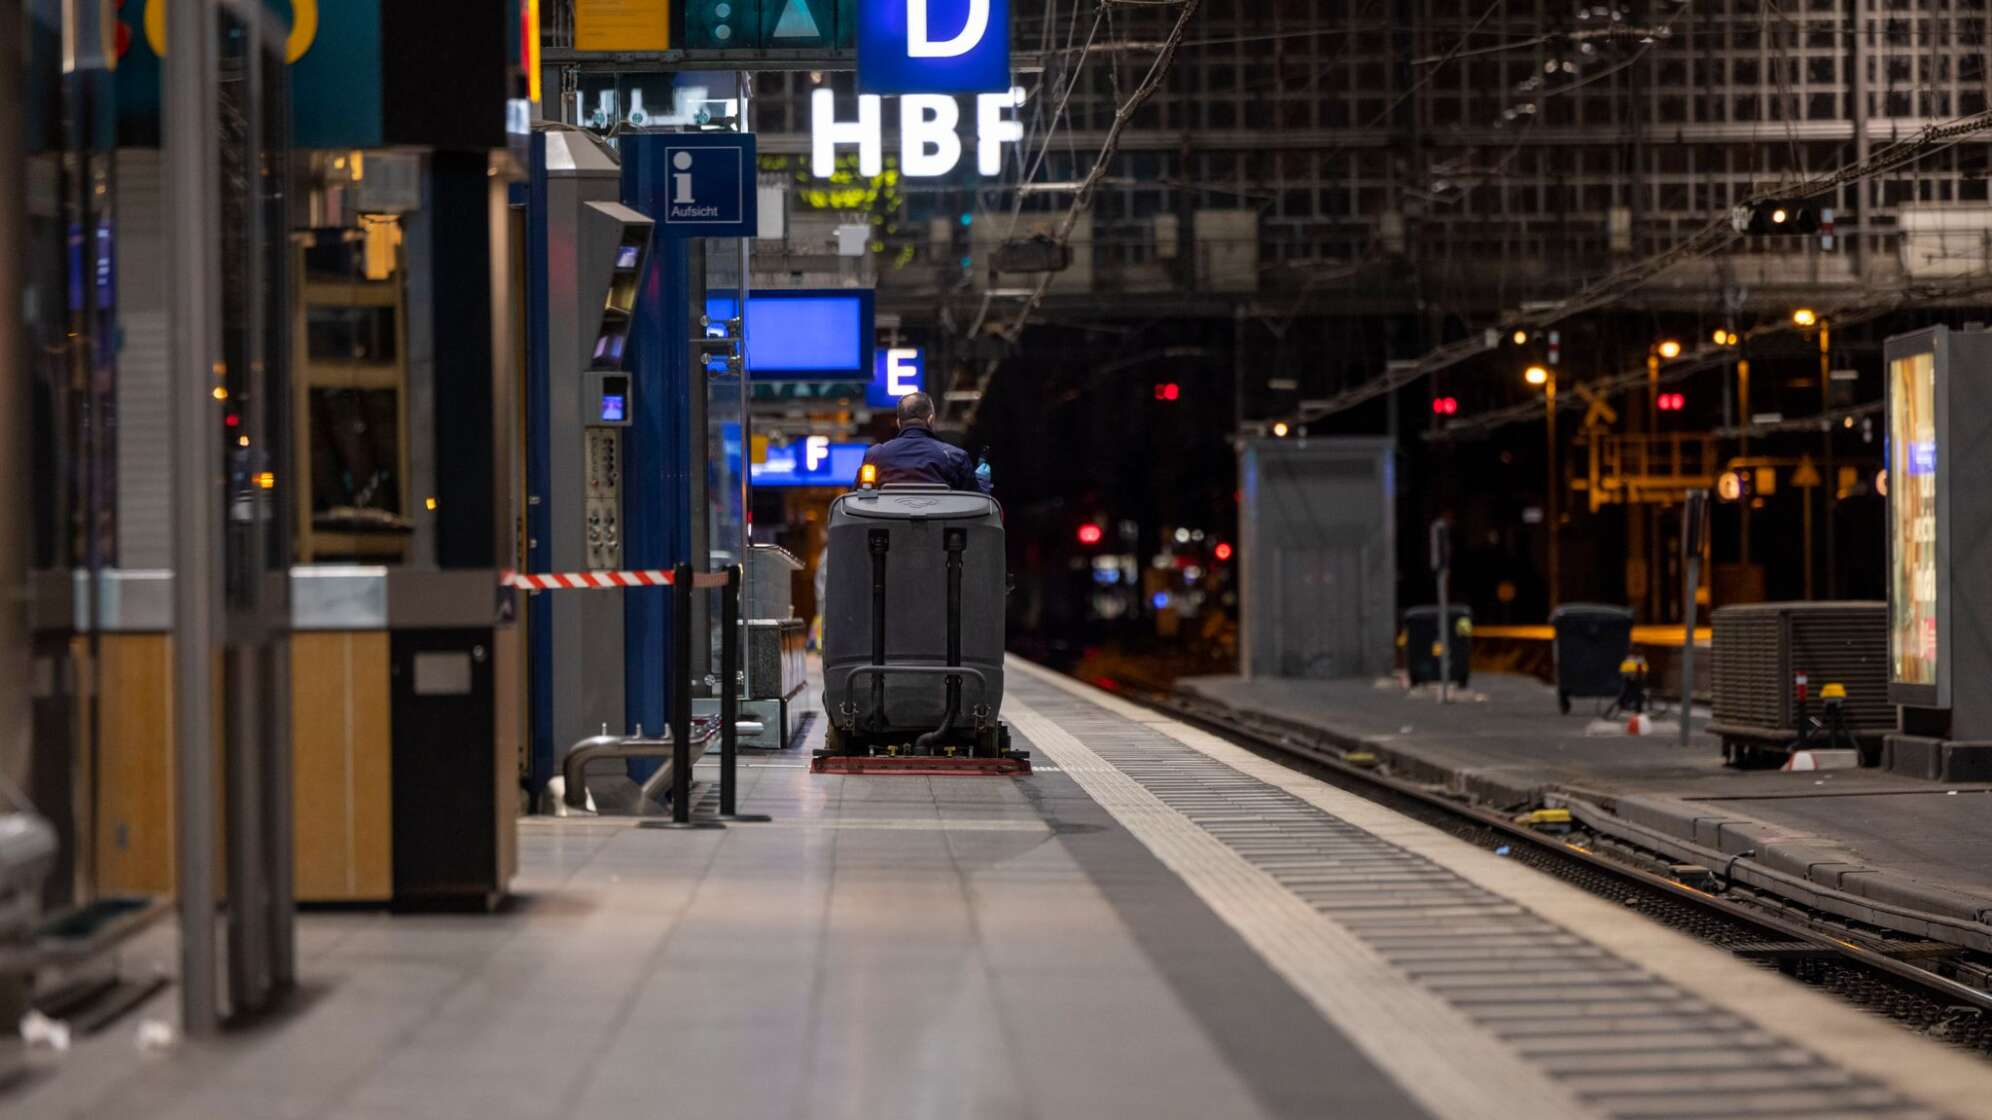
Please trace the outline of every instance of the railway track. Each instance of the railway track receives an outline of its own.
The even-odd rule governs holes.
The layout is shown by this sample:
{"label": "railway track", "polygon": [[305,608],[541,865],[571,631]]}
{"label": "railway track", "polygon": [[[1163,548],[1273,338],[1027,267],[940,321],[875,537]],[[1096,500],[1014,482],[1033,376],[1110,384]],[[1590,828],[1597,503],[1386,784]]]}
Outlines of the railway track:
{"label": "railway track", "polygon": [[1317,730],[1229,707],[1182,693],[1119,682],[1119,696],[1216,734],[1228,741],[1559,878],[1599,896],[1617,899],[1629,910],[1841,998],[1926,1037],[1992,1059],[1992,993],[1980,984],[1992,979],[1992,964],[1950,947],[1833,925],[1785,900],[1734,887],[1712,872],[1695,885],[1674,876],[1665,860],[1554,819],[1530,814],[1520,819],[1463,801],[1442,791],[1379,771],[1363,751],[1346,747]]}

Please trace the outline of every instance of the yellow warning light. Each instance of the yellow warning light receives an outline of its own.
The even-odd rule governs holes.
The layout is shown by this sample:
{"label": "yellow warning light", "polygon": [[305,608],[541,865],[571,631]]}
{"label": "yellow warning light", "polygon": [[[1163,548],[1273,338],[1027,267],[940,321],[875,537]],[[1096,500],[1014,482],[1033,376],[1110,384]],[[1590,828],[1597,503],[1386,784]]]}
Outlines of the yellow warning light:
{"label": "yellow warning light", "polygon": [[244,448],[249,447],[251,442],[249,437],[245,435],[238,438],[238,446]]}
{"label": "yellow warning light", "polygon": [[256,483],[261,489],[268,490],[274,489],[276,482],[275,472],[263,471],[256,475]]}
{"label": "yellow warning light", "polygon": [[212,391],[213,398],[218,401],[226,400],[229,394],[226,388],[221,386],[216,386]]}
{"label": "yellow warning light", "polygon": [[1528,332],[1523,329],[1518,329],[1513,332],[1512,339],[1513,343],[1518,346],[1526,344],[1529,338]]}
{"label": "yellow warning light", "polygon": [[1845,699],[1847,694],[1844,685],[1839,683],[1828,683],[1823,686],[1820,694],[1822,699]]}
{"label": "yellow warning light", "polygon": [[877,477],[877,469],[875,465],[870,463],[866,463],[861,466],[859,477],[859,485],[864,488],[871,488],[876,485]]}
{"label": "yellow warning light", "polygon": [[1679,341],[1668,339],[1658,343],[1657,350],[1662,359],[1671,360],[1678,357],[1683,349]]}
{"label": "yellow warning light", "polygon": [[432,511],[438,508],[438,503],[436,498],[432,497],[425,498],[425,509]]}
{"label": "yellow warning light", "polygon": [[1817,315],[1814,310],[1807,308],[1799,308],[1792,313],[1792,322],[1799,327],[1809,327],[1815,325],[1817,321]]}
{"label": "yellow warning light", "polygon": [[1271,429],[1272,433],[1275,437],[1282,438],[1286,437],[1290,431],[1290,426],[1284,421],[1278,421],[1273,424]]}

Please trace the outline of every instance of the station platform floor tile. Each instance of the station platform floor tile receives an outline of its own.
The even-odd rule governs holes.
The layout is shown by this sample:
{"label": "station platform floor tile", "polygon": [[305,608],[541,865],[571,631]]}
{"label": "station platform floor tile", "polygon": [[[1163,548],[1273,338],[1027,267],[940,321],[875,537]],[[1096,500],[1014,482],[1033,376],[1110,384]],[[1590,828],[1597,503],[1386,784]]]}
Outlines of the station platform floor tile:
{"label": "station platform floor tile", "polygon": [[[1039,767],[1029,778],[816,775],[807,770],[807,749],[743,757],[740,805],[775,820],[693,833],[643,829],[627,818],[532,818],[520,823],[521,866],[512,903],[490,916],[307,911],[298,926],[304,988],[293,1011],[257,1028],[144,1056],[132,1044],[137,1019],[174,1015],[171,992],[36,1072],[0,1101],[8,1118],[143,1116],[367,1120],[636,1115],[807,1118],[1418,1118],[1760,1114],[1781,1095],[1825,1116],[1985,1115],[1955,1102],[1992,1101],[1992,1073],[1778,978],[1624,916],[1560,883],[1167,721],[1019,668],[1004,712]],[[129,951],[129,966],[171,968],[171,931],[157,931]],[[1911,1066],[1935,1087],[1936,1109],[1901,1093],[1885,1071]],[[1509,978],[1485,969],[1491,949],[1534,955]]]}

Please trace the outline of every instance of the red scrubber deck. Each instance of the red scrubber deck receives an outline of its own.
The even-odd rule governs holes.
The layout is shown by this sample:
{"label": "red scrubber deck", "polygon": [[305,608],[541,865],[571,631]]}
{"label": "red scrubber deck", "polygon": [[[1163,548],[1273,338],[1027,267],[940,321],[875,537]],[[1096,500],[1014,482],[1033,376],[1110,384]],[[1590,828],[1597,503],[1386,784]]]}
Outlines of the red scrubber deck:
{"label": "red scrubber deck", "polygon": [[814,757],[811,767],[813,772],[851,775],[870,774],[891,774],[913,776],[1023,776],[1032,773],[1028,757],[1007,755],[996,757],[901,755],[839,755],[825,754]]}

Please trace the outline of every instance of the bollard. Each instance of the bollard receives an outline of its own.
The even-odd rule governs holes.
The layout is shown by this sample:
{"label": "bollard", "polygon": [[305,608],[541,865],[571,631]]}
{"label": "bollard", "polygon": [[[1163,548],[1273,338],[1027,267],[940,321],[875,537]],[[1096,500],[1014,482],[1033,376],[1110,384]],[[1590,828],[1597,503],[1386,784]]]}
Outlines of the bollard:
{"label": "bollard", "polygon": [[691,721],[692,610],[693,574],[691,565],[682,562],[673,569],[672,663],[677,677],[670,689],[670,725],[673,738],[672,819],[674,824],[685,825],[690,823],[691,759],[690,755]]}
{"label": "bollard", "polygon": [[739,726],[739,697],[742,644],[741,599],[744,572],[740,564],[727,568],[722,594],[721,616],[720,717],[721,723],[720,804],[719,815],[730,822],[758,822],[771,820],[765,815],[739,813],[737,809],[737,757]]}
{"label": "bollard", "polygon": [[676,681],[669,681],[669,722],[672,742],[671,795],[671,817],[669,821],[646,820],[638,824],[643,828],[696,829],[724,828],[723,822],[709,818],[694,820],[691,813],[692,665],[693,642],[691,609],[695,578],[691,565],[681,563],[673,568],[671,585],[672,607],[671,661],[675,669]]}

